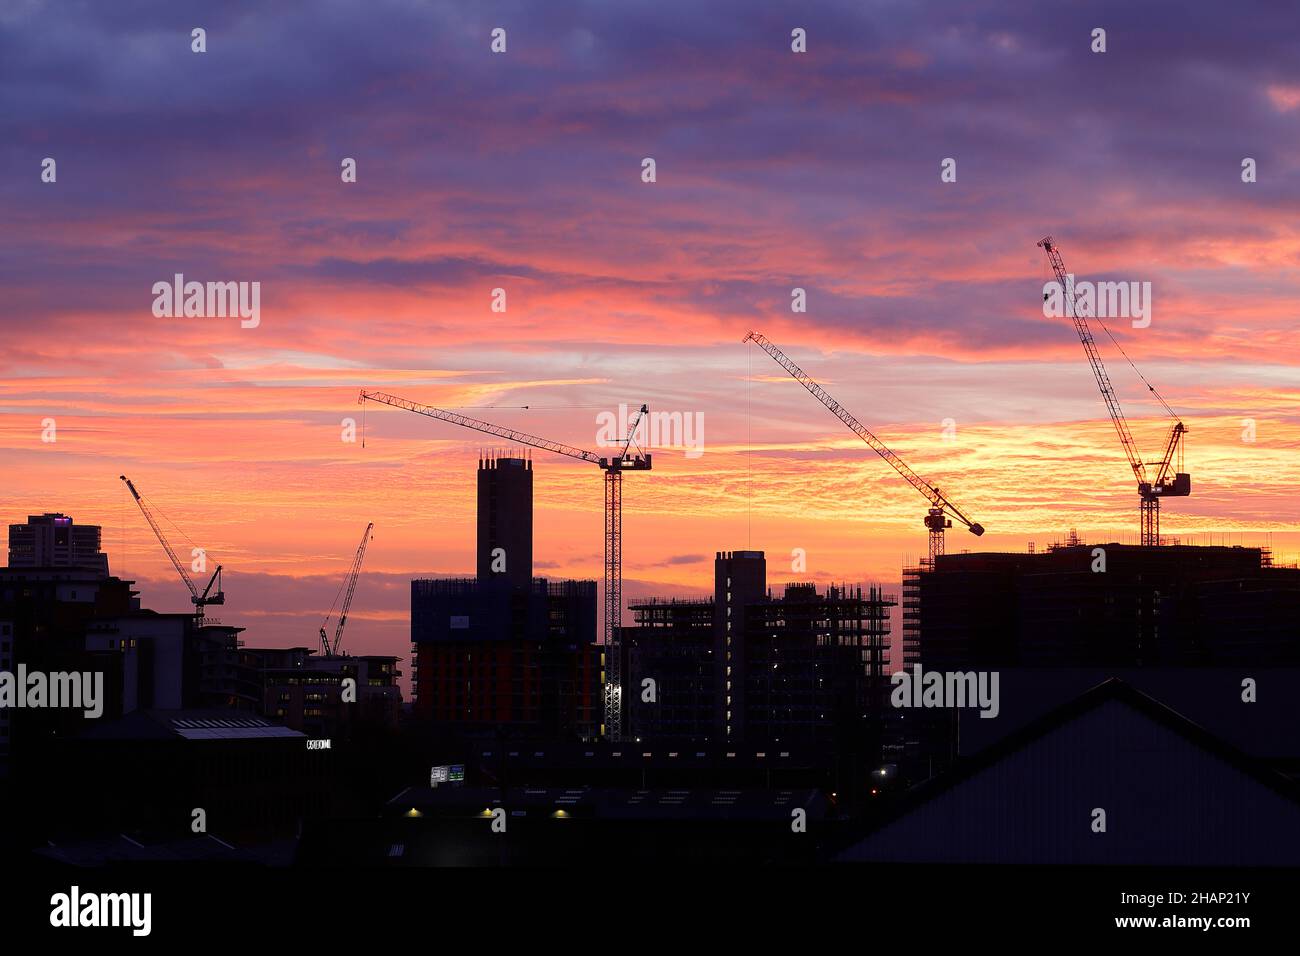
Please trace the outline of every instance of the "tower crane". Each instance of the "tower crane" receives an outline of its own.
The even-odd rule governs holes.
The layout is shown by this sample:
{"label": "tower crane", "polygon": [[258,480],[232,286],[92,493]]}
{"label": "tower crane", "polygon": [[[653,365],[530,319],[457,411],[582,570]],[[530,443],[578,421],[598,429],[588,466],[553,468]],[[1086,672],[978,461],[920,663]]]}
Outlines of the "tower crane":
{"label": "tower crane", "polygon": [[929,532],[929,561],[932,568],[935,557],[944,553],[945,531],[955,519],[977,537],[984,534],[983,526],[970,520],[935,487],[920,477],[903,461],[769,340],[760,333],[750,330],[742,341],[752,341],[765,351],[797,381],[889,464],[918,491],[930,501],[931,506],[923,521]]}
{"label": "tower crane", "polygon": [[360,544],[357,549],[349,575],[345,582],[345,591],[334,633],[332,644],[327,635],[326,626],[333,611],[332,605],[319,630],[323,656],[338,656],[348,613],[356,587],[358,578],[365,555],[368,543],[372,538],[373,522],[367,525]]}
{"label": "tower crane", "polygon": [[[1160,501],[1163,497],[1191,495],[1191,474],[1180,471],[1182,456],[1182,441],[1187,429],[1174,411],[1139,371],[1139,376],[1173,420],[1162,457],[1148,469],[1138,452],[1127,422],[1098,351],[1081,304],[1075,300],[1073,277],[1067,274],[1060,251],[1049,235],[1036,244],[1046,251],[1052,269],[1060,286],[1067,312],[1073,321],[1106,406],[1137,482],[1140,501],[1141,545],[1154,547],[1160,545]],[[1114,340],[1105,324],[1098,320],[1103,329]],[[1173,465],[1176,456],[1180,466]]]}
{"label": "tower crane", "polygon": [[617,456],[603,457],[589,451],[476,419],[443,409],[406,400],[386,393],[362,390],[358,402],[374,401],[503,438],[508,441],[541,449],[597,465],[605,474],[604,543],[604,646],[606,661],[603,695],[605,736],[614,741],[622,740],[621,609],[622,574],[622,476],[624,471],[649,471],[653,457],[648,453],[632,455],[632,447],[638,426],[649,410],[644,403],[630,423],[627,435]]}
{"label": "tower crane", "polygon": [[[121,474],[119,479],[124,482],[174,567],[187,587],[191,595],[191,600],[195,607],[195,625],[203,625],[206,604],[224,604],[224,593],[221,588],[221,576],[222,568],[219,564],[203,591],[199,590],[166,538],[152,511],[131,481]],[[212,590],[215,584],[216,590],[214,594]]]}

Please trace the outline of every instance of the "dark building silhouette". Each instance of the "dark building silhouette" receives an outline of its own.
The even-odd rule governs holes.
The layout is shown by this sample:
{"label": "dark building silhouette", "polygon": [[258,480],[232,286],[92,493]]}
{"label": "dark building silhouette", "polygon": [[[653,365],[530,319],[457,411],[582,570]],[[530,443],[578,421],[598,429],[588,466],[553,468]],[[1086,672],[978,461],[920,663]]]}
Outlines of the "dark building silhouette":
{"label": "dark building silhouette", "polygon": [[920,639],[920,576],[922,568],[918,566],[909,566],[902,569],[901,604],[901,663],[904,668],[910,668],[921,660]]}
{"label": "dark building silhouette", "polygon": [[715,724],[721,731],[723,739],[744,739],[746,687],[741,677],[745,672],[745,621],[749,606],[764,597],[767,591],[765,554],[760,551],[717,552],[715,558],[714,581],[714,663],[716,673],[715,686],[722,690],[714,697]]}
{"label": "dark building silhouette", "polygon": [[[931,672],[995,672],[1008,677],[1002,693],[1012,714],[1028,694],[1042,706],[1064,704],[1080,687],[1068,674],[1089,674],[1094,681],[1153,669],[1172,675],[1172,684],[1160,685],[1160,700],[1178,697],[1171,691],[1180,670],[1241,666],[1251,669],[1239,675],[1259,677],[1263,669],[1300,665],[1300,569],[1273,567],[1269,552],[1261,548],[1084,544],[1074,535],[1044,552],[944,554],[932,566],[912,569],[904,584],[905,612],[914,615],[905,624],[924,669]],[[888,749],[911,779],[923,779],[959,761],[966,741],[984,739],[1011,719],[986,720],[945,709],[903,710],[891,713]],[[1062,680],[1015,680],[1016,672],[1041,674],[1060,669]],[[1221,714],[1241,708],[1224,700],[1218,705]],[[1188,684],[1200,679],[1188,673]]]}
{"label": "dark building silhouette", "polygon": [[1300,667],[1257,667],[1246,665],[1230,665],[1221,667],[1045,668],[1004,668],[999,670],[999,713],[997,719],[984,719],[977,708],[963,708],[956,714],[961,727],[953,746],[958,758],[971,758],[1060,706],[1111,679],[1117,679],[1179,713],[1193,723],[1270,768],[1300,783],[1300,737],[1297,733],[1297,702],[1300,698]]}
{"label": "dark building silhouette", "polygon": [[1069,544],[1038,553],[976,553],[939,555],[933,568],[917,572],[920,655],[925,668],[937,670],[1023,666],[1087,667],[1092,666],[1202,665],[1228,663],[1300,664],[1300,569],[1272,567],[1263,549],[1238,547],[1136,546],[1110,543],[1102,545]]}
{"label": "dark building silhouette", "polygon": [[[1060,864],[1179,866],[1291,866],[1300,855],[1300,790],[1282,775],[1179,713],[1114,678],[1040,715],[953,769],[908,792],[890,816],[842,852],[840,861],[885,863]],[[1225,688],[1225,706],[1242,706],[1231,687]],[[1105,832],[1097,831],[1098,811],[1104,812]]]}
{"label": "dark building silhouette", "polygon": [[[810,786],[719,788],[711,784],[706,773],[697,773],[694,784],[661,789],[633,783],[624,788],[566,787],[411,787],[393,797],[380,817],[345,828],[320,828],[307,831],[300,859],[305,865],[363,865],[368,867],[445,866],[551,866],[602,867],[615,855],[628,866],[692,866],[708,860],[725,860],[737,864],[814,863],[831,826],[833,810],[824,793]],[[497,808],[508,808],[510,840],[500,840],[484,819]],[[800,810],[818,837],[791,840],[790,819]]]}
{"label": "dark building silhouette", "polygon": [[[254,711],[261,701],[260,679],[255,668],[241,657],[241,628],[209,622],[197,624],[193,615],[160,613],[142,607],[133,583],[82,568],[0,568],[0,620],[10,625],[13,661],[25,664],[30,671],[103,671],[107,716],[117,716],[137,709],[215,707]],[[21,712],[21,721],[77,721],[76,715],[52,710]]]}
{"label": "dark building silhouette", "polygon": [[[339,803],[341,792],[334,769],[339,757],[333,749],[312,749],[303,734],[253,713],[236,713],[226,709],[140,710],[117,719],[97,721],[81,735],[54,744],[48,777],[41,789],[48,794],[48,836],[57,843],[94,834],[193,835],[194,808],[201,808],[208,831],[237,842],[257,842],[293,836],[303,820],[328,814]],[[84,798],[85,780],[103,781],[92,801]]]}
{"label": "dark building silhouette", "polygon": [[[627,686],[623,697],[625,731],[638,740],[704,741],[721,739],[717,732],[719,716],[716,710],[720,677],[715,664],[715,604],[711,600],[652,599],[631,604],[636,626],[623,628],[621,635],[626,659],[623,676]],[[655,701],[643,701],[643,682],[647,677],[655,681]]]}
{"label": "dark building silhouette", "polygon": [[95,570],[106,576],[109,571],[107,557],[101,550],[101,527],[94,525],[76,525],[72,518],[61,513],[46,513],[42,515],[31,515],[24,524],[9,525],[8,566],[12,568],[83,568]]}
{"label": "dark building silhouette", "polygon": [[[87,635],[100,618],[138,613],[139,604],[129,583],[104,576],[100,571],[83,568],[0,568],[0,658],[4,658],[4,669],[11,672],[21,664],[31,673],[103,672],[104,715],[121,713],[121,664],[117,652],[87,647]],[[88,723],[81,710],[57,708],[1,708],[0,713],[0,741],[3,745],[4,766],[0,770],[21,775],[25,766],[41,758],[42,744],[51,738],[79,733]]]}
{"label": "dark building silhouette", "polygon": [[879,590],[831,586],[819,594],[812,584],[787,584],[781,598],[769,598],[749,605],[744,636],[744,725],[748,739],[781,743],[835,743],[846,749],[878,737],[876,722],[880,715],[880,694],[888,667],[889,609],[897,601]]}
{"label": "dark building silhouette", "polygon": [[[257,669],[262,679],[261,713],[313,738],[350,738],[355,734],[397,730],[402,699],[396,680],[402,673],[397,667],[399,657],[379,655],[337,655],[319,656],[309,647],[287,648],[247,648],[243,654]],[[345,701],[343,682],[347,679],[355,680],[355,700]]]}
{"label": "dark building silhouette", "polygon": [[480,459],[477,474],[477,580],[485,582],[503,575],[514,590],[527,591],[532,579],[533,553],[533,474],[531,459],[490,455]]}
{"label": "dark building silhouette", "polygon": [[[468,734],[496,733],[557,739],[577,739],[597,736],[601,731],[603,648],[596,642],[596,582],[532,578],[532,462],[526,458],[482,458],[477,475],[478,509],[477,578],[412,580],[411,615],[413,713],[445,731]],[[505,571],[493,570],[504,559]]]}
{"label": "dark building silhouette", "polygon": [[592,581],[553,581],[534,579],[527,591],[513,590],[507,583],[466,579],[413,580],[412,585],[413,712],[446,728],[468,731],[497,731],[562,739],[597,736],[601,717],[600,676],[602,648],[595,642],[596,584]]}
{"label": "dark building silhouette", "polygon": [[[256,715],[262,694],[259,672],[245,660],[237,627],[197,622],[193,614],[159,614],[142,607],[133,584],[89,567],[0,568],[0,659],[5,669],[50,675],[87,675],[100,694],[91,707],[35,707],[0,709],[0,798],[7,814],[25,825],[6,837],[12,844],[37,845],[77,838],[163,830],[174,835],[189,833],[186,807],[202,806],[219,818],[221,833],[254,832],[273,822],[287,833],[315,801],[310,778],[295,779],[299,764],[284,760],[283,744],[264,740],[275,731]],[[170,744],[136,733],[145,714],[169,714],[196,722],[175,725]],[[218,729],[218,720],[235,721],[214,734],[220,741],[198,739],[190,731]],[[222,787],[207,802],[189,803],[195,789]],[[102,782],[89,805],[81,798],[87,779]]]}
{"label": "dark building silhouette", "polygon": [[[633,736],[646,741],[683,740],[807,746],[824,745],[863,754],[876,749],[888,661],[889,610],[897,601],[876,588],[827,587],[822,593],[808,583],[787,584],[778,596],[767,588],[764,552],[718,552],[713,600],[652,599],[631,604],[637,626],[624,629],[627,722]],[[654,680],[655,700],[646,701],[642,691],[646,677]]]}

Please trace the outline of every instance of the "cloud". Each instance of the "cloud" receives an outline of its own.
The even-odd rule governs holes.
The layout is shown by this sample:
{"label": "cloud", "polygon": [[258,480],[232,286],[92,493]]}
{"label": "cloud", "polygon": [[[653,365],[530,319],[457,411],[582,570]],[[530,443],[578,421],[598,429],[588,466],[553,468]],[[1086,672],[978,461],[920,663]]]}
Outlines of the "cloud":
{"label": "cloud", "polygon": [[685,555],[672,555],[654,565],[656,567],[672,567],[684,565],[690,565],[702,563],[707,560],[705,555],[687,554]]}
{"label": "cloud", "polygon": [[[363,7],[344,3],[8,4],[0,15],[0,277],[7,303],[0,315],[0,433],[10,512],[69,509],[127,533],[127,559],[168,581],[166,563],[121,500],[116,475],[131,472],[192,536],[227,551],[238,614],[259,615],[274,640],[305,640],[365,521],[376,520],[374,608],[400,616],[405,579],[472,568],[474,454],[494,439],[395,410],[356,406],[357,390],[372,386],[440,406],[494,406],[481,414],[510,427],[592,448],[597,410],[638,403],[707,416],[705,456],[659,450],[653,472],[626,481],[627,570],[649,589],[708,588],[707,554],[749,540],[777,555],[804,546],[818,576],[887,580],[923,538],[915,492],[741,335],[761,329],[921,473],[940,481],[988,527],[987,546],[1020,548],[1070,527],[1119,533],[1133,525],[1131,482],[1072,327],[1040,312],[1046,262],[1034,242],[1051,232],[1079,277],[1152,281],[1156,314],[1150,329],[1114,328],[1126,351],[1187,419],[1196,493],[1166,515],[1166,526],[1188,534],[1223,528],[1294,535],[1297,346],[1294,303],[1300,298],[1300,130],[1292,120],[1299,81],[1290,10],[1263,2],[1233,8],[1110,2],[1052,12],[998,4],[655,2],[474,5],[378,0]],[[602,533],[597,469],[537,455],[538,566],[558,576],[600,577]],[[201,279],[262,282],[262,325],[152,317],[150,286],[177,272]],[[1146,449],[1164,429],[1138,380],[1102,339],[1115,384]],[[396,618],[359,615],[356,639],[404,642]],[[507,24],[509,54],[488,53],[488,30]],[[790,24],[807,27],[809,54],[789,52]],[[1090,30],[1107,24],[1109,52],[1089,52]],[[209,53],[190,53],[189,29],[207,28]],[[366,447],[345,441],[347,419],[365,423]],[[657,158],[659,182],[640,183],[642,157]],[[58,159],[58,183],[39,182],[43,157]],[[358,160],[358,183],[340,182],[342,157]],[[1259,161],[1259,182],[1240,182],[1244,156]],[[1240,442],[1241,418],[1258,421],[1258,442]],[[957,183],[939,182],[944,157],[957,159]],[[807,290],[808,312],[789,311],[794,286]],[[45,417],[58,420],[58,443],[39,440]],[[508,311],[489,310],[495,286],[508,289]],[[939,434],[945,418],[958,422],[955,443]]]}

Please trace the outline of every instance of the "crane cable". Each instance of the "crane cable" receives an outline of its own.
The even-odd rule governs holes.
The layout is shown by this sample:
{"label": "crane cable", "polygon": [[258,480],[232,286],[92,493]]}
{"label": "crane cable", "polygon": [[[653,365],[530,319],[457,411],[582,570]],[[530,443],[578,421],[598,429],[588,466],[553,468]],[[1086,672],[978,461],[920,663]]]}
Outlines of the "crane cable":
{"label": "crane cable", "polygon": [[[1120,344],[1104,321],[1096,315],[1082,317],[1094,321],[1099,324],[1117,350],[1169,415],[1177,421],[1180,417],[1137,367]],[[1050,273],[1055,281],[1055,275],[1045,260],[1039,268],[1045,277]],[[1076,303],[1070,302],[1071,308],[1077,308]],[[1062,289],[1063,297],[1066,291]]]}
{"label": "crane cable", "polygon": [[172,529],[189,543],[192,547],[207,552],[200,546],[179,526],[167,515],[160,510],[149,498],[141,494],[140,497],[151,510],[165,521]]}
{"label": "crane cable", "polygon": [[349,575],[345,575],[322,622],[321,627],[323,630],[328,625],[335,610],[338,605],[344,589],[348,582],[350,575],[349,569]]}
{"label": "crane cable", "polygon": [[1172,418],[1180,418],[1150,382],[1144,376],[1113,335],[1103,320],[1094,316],[1094,320],[1102,327],[1119,352]]}

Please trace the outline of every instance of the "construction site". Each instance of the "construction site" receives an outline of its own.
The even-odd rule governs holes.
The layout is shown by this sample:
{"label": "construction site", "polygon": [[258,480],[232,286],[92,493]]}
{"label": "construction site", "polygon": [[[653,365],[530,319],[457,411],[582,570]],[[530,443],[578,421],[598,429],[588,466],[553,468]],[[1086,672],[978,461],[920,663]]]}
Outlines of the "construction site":
{"label": "construction site", "polygon": [[[762,351],[924,499],[925,557],[901,570],[901,593],[888,595],[880,584],[834,586],[822,593],[807,583],[790,582],[781,598],[768,589],[762,551],[725,552],[737,571],[714,579],[712,600],[639,599],[629,608],[623,592],[623,473],[651,472],[648,405],[620,417],[613,447],[597,452],[381,391],[361,390],[357,401],[399,409],[498,440],[520,451],[479,453],[476,577],[413,581],[411,607],[411,714],[462,730],[507,727],[564,738],[612,742],[669,736],[705,741],[825,737],[825,713],[875,713],[877,688],[892,670],[916,664],[950,666],[1218,664],[1246,660],[1269,665],[1300,664],[1295,637],[1287,623],[1296,609],[1296,569],[1273,567],[1269,549],[1180,546],[1161,535],[1161,502],[1191,495],[1191,474],[1184,468],[1186,425],[1077,290],[1057,245],[1049,236],[1039,241],[1137,489],[1138,545],[1081,541],[1075,536],[1040,553],[948,552],[945,538],[954,526],[979,539],[986,527],[954,503],[955,494],[924,478],[763,333],[751,329],[742,340]],[[597,467],[603,481],[603,573],[597,581],[551,581],[533,576],[533,452]],[[342,653],[344,630],[374,525],[369,523],[319,632],[319,645],[281,649],[278,672],[308,669],[325,683],[356,677],[359,660]],[[1099,328],[1167,418],[1167,438],[1153,457],[1139,451],[1093,330]],[[221,564],[209,571],[201,548],[188,570],[133,482],[122,479],[192,599],[195,630],[217,626],[205,609],[224,602]],[[791,622],[769,610],[812,600],[819,613],[800,612],[813,648],[852,647],[844,656],[804,660],[808,673],[796,678],[774,650],[756,650],[775,635],[792,633]],[[760,659],[767,670],[786,668],[783,686],[841,686],[847,674],[855,684],[842,701],[795,704],[748,687]],[[277,686],[273,716],[320,717],[320,712]],[[660,681],[651,672],[674,673],[661,704],[640,700],[641,680]],[[792,732],[759,712],[790,713],[806,712]],[[396,674],[396,657],[374,661]],[[331,696],[313,685],[311,702]]]}
{"label": "construction site", "polygon": [[0,513],[8,532],[0,585],[0,862],[20,876],[3,911],[10,934],[258,942],[536,948],[548,929],[599,925],[656,941],[749,929],[767,950],[862,937],[868,946],[975,947],[1178,928],[1226,945],[1250,927],[1294,932],[1300,838],[1300,19],[1287,3],[597,0],[333,0],[329,2],[0,0],[4,341],[0,354]]}
{"label": "construction site", "polygon": [[[0,573],[0,597],[19,634],[46,634],[36,661],[113,661],[109,717],[94,739],[114,741],[112,755],[165,732],[175,737],[164,773],[192,781],[205,775],[196,748],[177,742],[216,735],[262,769],[257,812],[223,779],[230,830],[253,842],[305,824],[298,857],[370,860],[386,842],[413,848],[389,862],[492,861],[478,837],[499,806],[528,817],[510,860],[524,863],[552,850],[565,825],[587,834],[570,852],[597,854],[608,839],[628,840],[633,853],[689,853],[688,845],[735,859],[799,862],[896,858],[898,845],[869,834],[987,756],[1052,738],[1059,726],[1100,707],[1137,737],[1170,732],[1290,788],[1300,777],[1300,757],[1276,703],[1300,691],[1300,568],[1275,566],[1269,547],[1187,545],[1161,534],[1161,501],[1192,494],[1183,454],[1187,427],[1106,327],[1077,301],[1059,249],[1051,238],[1040,241],[1136,487],[1138,544],[1083,540],[1074,532],[1042,551],[949,550],[949,530],[978,539],[987,533],[954,478],[939,486],[921,475],[762,332],[749,330],[742,340],[765,354],[919,495],[925,557],[902,569],[898,594],[878,583],[774,581],[764,549],[713,549],[713,570],[692,596],[624,596],[623,474],[652,471],[645,403],[621,421],[617,443],[598,452],[380,391],[362,389],[358,399],[494,438],[510,449],[478,452],[473,573],[410,580],[410,655],[349,654],[345,638],[376,524],[367,522],[313,639],[278,648],[246,646],[243,630],[209,616],[226,601],[222,566],[195,544],[187,561],[171,541],[181,531],[123,475],[123,484],[188,594],[192,613],[166,615],[144,610],[131,583],[111,576],[96,527],[77,526],[65,515],[44,515],[11,527],[9,567]],[[603,484],[602,574],[592,580],[537,576],[533,490],[562,459],[598,469]],[[899,707],[890,691],[897,674],[998,675],[1004,698],[984,714],[936,700],[918,711]],[[1115,346],[1168,419],[1167,437],[1155,457],[1140,453],[1092,330],[1097,327]],[[169,786],[154,772],[110,807],[115,819],[144,821],[159,811],[149,792]],[[791,849],[770,828],[794,808],[816,820],[818,839]],[[91,601],[70,617],[61,605],[60,567],[74,569]],[[1265,684],[1269,703],[1243,713],[1235,707],[1245,681]],[[108,745],[71,737],[66,745],[81,763],[99,760]],[[26,717],[25,733],[71,733],[66,723]],[[365,822],[355,814],[378,800],[382,819]],[[19,748],[3,755],[18,770],[31,758]],[[403,700],[399,677],[410,676],[410,700]],[[1020,770],[1010,786],[1033,786]]]}

